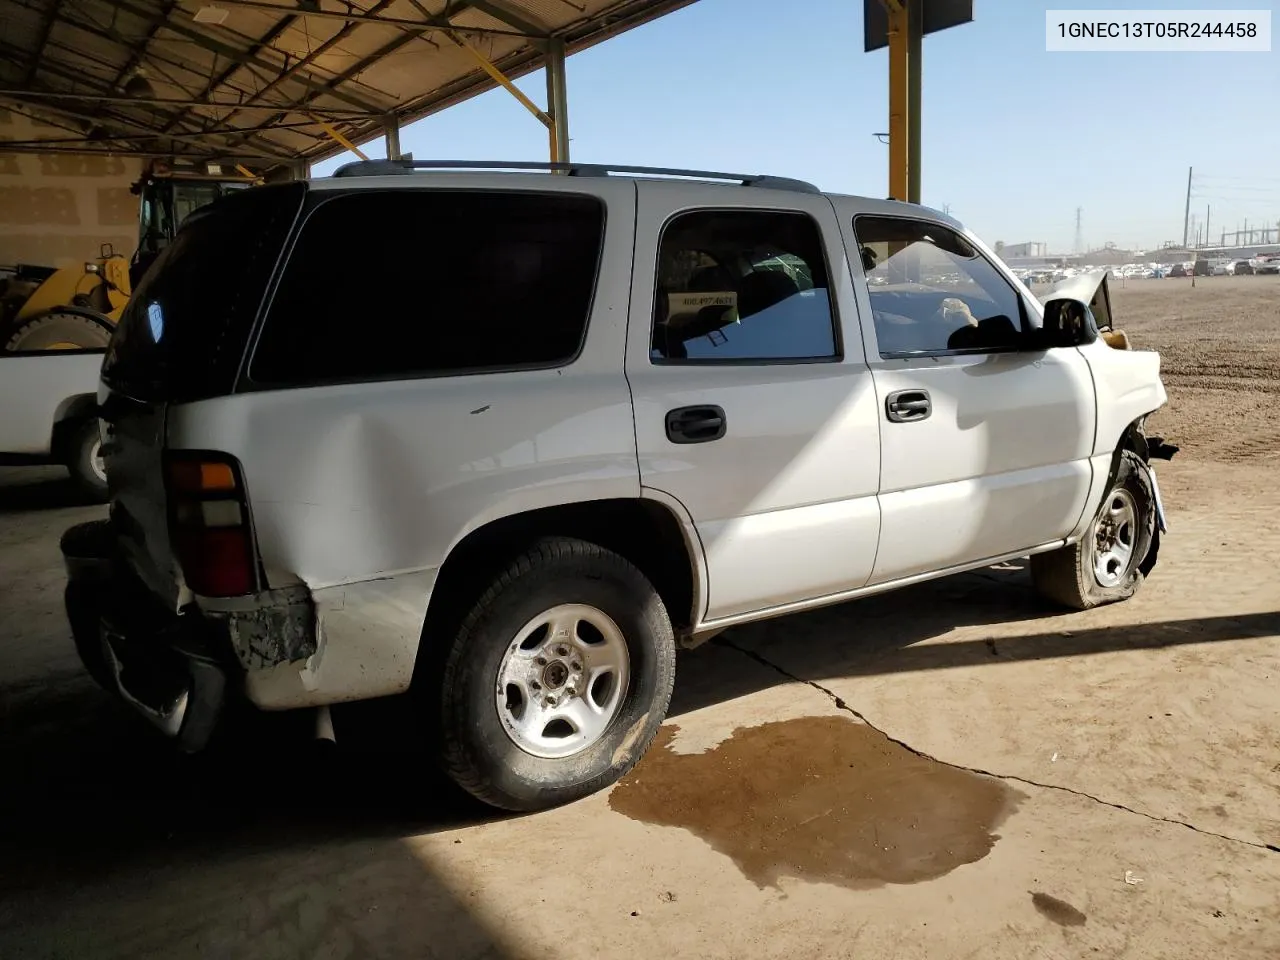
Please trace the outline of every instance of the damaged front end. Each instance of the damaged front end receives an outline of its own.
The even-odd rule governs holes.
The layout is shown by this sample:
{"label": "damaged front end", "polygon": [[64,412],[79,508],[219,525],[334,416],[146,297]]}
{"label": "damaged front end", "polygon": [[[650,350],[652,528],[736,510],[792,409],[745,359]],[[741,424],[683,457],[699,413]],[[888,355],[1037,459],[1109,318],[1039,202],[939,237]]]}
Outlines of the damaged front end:
{"label": "damaged front end", "polygon": [[1120,350],[1131,350],[1132,346],[1127,334],[1121,329],[1116,329],[1110,294],[1109,277],[1111,273],[1105,269],[1077,275],[1058,282],[1039,298],[1043,304],[1058,298],[1071,298],[1087,304],[1100,337],[1107,346]]}

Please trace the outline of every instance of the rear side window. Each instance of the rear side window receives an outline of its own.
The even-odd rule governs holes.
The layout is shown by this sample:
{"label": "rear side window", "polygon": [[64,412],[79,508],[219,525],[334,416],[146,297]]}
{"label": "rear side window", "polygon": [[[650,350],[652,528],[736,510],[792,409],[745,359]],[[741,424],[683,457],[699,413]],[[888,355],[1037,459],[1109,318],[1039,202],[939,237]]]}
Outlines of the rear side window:
{"label": "rear side window", "polygon": [[565,364],[578,354],[585,334],[602,242],[605,210],[598,199],[581,195],[450,191],[398,190],[354,192],[322,201],[305,221],[276,290],[250,368],[250,379],[262,385],[297,385]]}
{"label": "rear side window", "polygon": [[651,358],[657,362],[795,362],[838,359],[839,353],[820,230],[816,222],[804,213],[742,210],[707,210],[680,214],[665,227],[660,245]]}
{"label": "rear side window", "polygon": [[193,214],[146,272],[131,297],[105,355],[102,376],[111,386],[139,399],[185,401],[228,393],[232,390],[258,310],[288,234],[302,206],[305,190],[303,182],[250,188],[205,207]]}

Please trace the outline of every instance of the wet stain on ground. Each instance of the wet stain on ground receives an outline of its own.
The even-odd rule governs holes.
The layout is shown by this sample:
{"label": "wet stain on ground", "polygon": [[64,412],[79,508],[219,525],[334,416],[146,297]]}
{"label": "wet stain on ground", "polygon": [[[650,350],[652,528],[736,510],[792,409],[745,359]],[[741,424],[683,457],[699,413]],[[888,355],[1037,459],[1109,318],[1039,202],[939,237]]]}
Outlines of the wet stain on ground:
{"label": "wet stain on ground", "polygon": [[1062,926],[1072,927],[1084,925],[1087,921],[1086,915],[1066,901],[1041,892],[1032,892],[1031,897],[1033,905],[1038,912],[1051,921]]}
{"label": "wet stain on ground", "polygon": [[666,725],[643,761],[610,793],[610,808],[637,821],[687,829],[730,858],[757,886],[775,886],[781,875],[857,888],[927,881],[985,857],[999,838],[993,831],[1025,796],[1002,782],[916,755],[868,726],[837,716],[796,718],[738,730],[715,748],[700,754],[678,754],[670,748],[678,727]]}

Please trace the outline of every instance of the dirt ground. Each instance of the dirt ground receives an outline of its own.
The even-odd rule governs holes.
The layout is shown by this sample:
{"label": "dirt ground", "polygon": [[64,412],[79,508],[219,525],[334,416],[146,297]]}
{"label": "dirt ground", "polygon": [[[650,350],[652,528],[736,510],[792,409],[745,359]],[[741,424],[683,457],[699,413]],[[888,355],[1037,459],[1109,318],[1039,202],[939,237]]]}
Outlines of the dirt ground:
{"label": "dirt ground", "polygon": [[1152,423],[1183,451],[1159,472],[1171,525],[1156,572],[1134,601],[1086,613],[1060,614],[1036,602],[1020,562],[808,614],[734,630],[681,658],[672,715],[649,756],[613,791],[540,816],[493,817],[460,798],[415,756],[409,736],[375,735],[368,716],[347,717],[335,749],[302,740],[287,716],[247,725],[221,749],[197,758],[178,758],[80,672],[62,616],[58,533],[102,508],[74,506],[57,469],[3,469],[0,483],[0,957],[588,958],[622,956],[792,958],[1273,958],[1280,955],[1280,502],[1274,472],[1280,459],[1280,277],[1134,281],[1116,290],[1117,315],[1137,345],[1161,349],[1171,403]]}

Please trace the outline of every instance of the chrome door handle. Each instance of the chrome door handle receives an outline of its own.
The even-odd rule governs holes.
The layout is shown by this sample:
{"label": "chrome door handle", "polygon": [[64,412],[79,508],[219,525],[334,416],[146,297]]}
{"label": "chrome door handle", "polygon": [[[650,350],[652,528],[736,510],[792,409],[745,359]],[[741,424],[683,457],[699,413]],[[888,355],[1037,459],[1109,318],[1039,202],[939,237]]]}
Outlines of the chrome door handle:
{"label": "chrome door handle", "polygon": [[929,418],[932,409],[930,396],[926,390],[910,389],[892,392],[886,399],[886,413],[888,421],[896,423],[904,423],[920,421]]}

